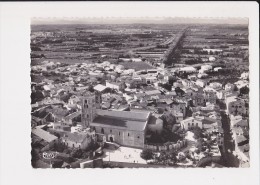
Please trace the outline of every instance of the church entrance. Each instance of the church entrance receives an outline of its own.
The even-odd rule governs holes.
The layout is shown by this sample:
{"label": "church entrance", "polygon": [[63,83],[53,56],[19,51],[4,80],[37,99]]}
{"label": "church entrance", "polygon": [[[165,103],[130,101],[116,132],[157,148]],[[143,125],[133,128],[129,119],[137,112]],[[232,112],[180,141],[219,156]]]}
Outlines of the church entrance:
{"label": "church entrance", "polygon": [[114,140],[112,136],[109,138],[110,142],[114,142]]}

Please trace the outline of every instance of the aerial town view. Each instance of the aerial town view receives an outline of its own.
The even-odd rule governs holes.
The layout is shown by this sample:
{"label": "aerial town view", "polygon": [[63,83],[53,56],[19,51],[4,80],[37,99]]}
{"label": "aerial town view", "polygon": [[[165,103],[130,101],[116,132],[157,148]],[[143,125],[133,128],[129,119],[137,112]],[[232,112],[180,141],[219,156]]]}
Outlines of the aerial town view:
{"label": "aerial town view", "polygon": [[250,167],[249,126],[249,57],[248,20],[233,21],[204,21],[189,19],[177,20],[168,18],[164,20],[144,21],[111,20],[107,21],[94,20],[83,22],[63,22],[51,23],[32,21],[31,28],[31,129],[31,163],[33,168],[218,168],[245,168]]}

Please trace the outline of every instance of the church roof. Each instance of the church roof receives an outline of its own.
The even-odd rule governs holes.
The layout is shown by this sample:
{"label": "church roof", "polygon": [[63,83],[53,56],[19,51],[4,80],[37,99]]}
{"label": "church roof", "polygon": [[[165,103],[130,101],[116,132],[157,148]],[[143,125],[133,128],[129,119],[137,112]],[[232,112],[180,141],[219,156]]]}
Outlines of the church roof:
{"label": "church roof", "polygon": [[91,124],[91,126],[99,126],[109,128],[123,129],[135,131],[143,131],[146,127],[149,118],[150,112],[143,112],[123,111],[115,111],[99,110],[96,117]]}

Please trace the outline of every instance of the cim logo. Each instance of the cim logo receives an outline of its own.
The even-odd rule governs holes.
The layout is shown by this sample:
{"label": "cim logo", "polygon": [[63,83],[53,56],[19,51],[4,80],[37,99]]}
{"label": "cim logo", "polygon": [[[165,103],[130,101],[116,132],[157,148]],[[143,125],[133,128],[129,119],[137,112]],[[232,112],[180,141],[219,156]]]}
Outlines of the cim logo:
{"label": "cim logo", "polygon": [[51,153],[44,152],[43,154],[43,158],[48,159],[52,159],[56,157],[57,156],[57,152],[49,152]]}

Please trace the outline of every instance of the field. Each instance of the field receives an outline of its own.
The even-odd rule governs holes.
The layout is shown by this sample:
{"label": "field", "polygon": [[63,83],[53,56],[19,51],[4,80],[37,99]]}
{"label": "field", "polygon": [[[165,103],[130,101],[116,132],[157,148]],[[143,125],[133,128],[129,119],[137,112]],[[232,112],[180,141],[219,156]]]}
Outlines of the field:
{"label": "field", "polygon": [[55,63],[56,62],[65,63],[63,64],[68,64],[72,65],[70,64],[83,63],[87,63],[89,64],[94,62],[87,60],[71,59],[35,59],[31,61],[31,64],[32,66],[40,64],[42,61],[51,61]]}
{"label": "field", "polygon": [[120,62],[119,64],[124,66],[126,69],[135,69],[136,71],[149,69],[153,69],[156,68],[144,62]]}

